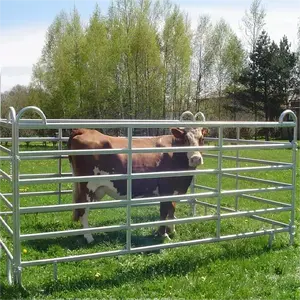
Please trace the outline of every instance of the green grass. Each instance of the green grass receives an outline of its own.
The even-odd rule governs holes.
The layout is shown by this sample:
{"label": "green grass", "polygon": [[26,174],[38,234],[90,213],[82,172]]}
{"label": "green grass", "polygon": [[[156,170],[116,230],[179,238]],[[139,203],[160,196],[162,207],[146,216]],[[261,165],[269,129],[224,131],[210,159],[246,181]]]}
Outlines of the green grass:
{"label": "green grass", "polygon": [[[1,299],[26,298],[30,299],[77,298],[113,298],[117,299],[134,298],[227,299],[300,299],[299,222],[299,202],[297,199],[296,221],[297,231],[294,245],[289,247],[289,234],[277,234],[271,249],[268,248],[268,236],[259,237],[157,251],[146,253],[58,264],[58,281],[53,281],[53,265],[23,268],[22,281],[26,291],[7,285],[5,270],[7,258],[3,254],[1,258],[0,280],[1,284],[0,293]],[[22,260],[30,260],[99,252],[117,249],[123,249],[126,242],[126,231],[96,234],[94,243],[88,246],[82,236],[74,236],[54,239],[29,241],[22,243],[22,249],[26,249],[28,253],[22,255]],[[71,222],[72,211],[58,213],[32,214],[21,217],[21,233],[29,233],[79,228],[81,224]],[[206,221],[176,226],[177,233],[171,241],[178,241],[214,237],[216,233],[216,221]],[[248,218],[233,218],[222,220],[221,231],[223,235],[272,228],[270,225]],[[93,210],[90,214],[90,226],[100,226],[122,224],[126,223],[126,210],[122,208],[117,209]],[[291,161],[291,150],[256,150],[254,151],[241,151],[241,156],[278,161]],[[153,236],[153,228],[144,228],[132,232],[132,247],[168,243]],[[21,173],[49,173],[57,171],[57,161],[21,162]],[[143,222],[159,219],[159,208],[155,206],[144,208],[132,208],[132,222]],[[279,172],[266,172],[245,173],[246,176],[253,176],[290,183],[291,171]],[[22,206],[57,204],[57,196],[20,198]],[[266,198],[289,203],[291,191],[256,194]],[[239,210],[266,208],[273,206],[239,198]],[[202,175],[197,178],[197,182],[207,186],[216,187],[217,175]],[[21,187],[21,191],[55,190],[57,185],[50,184],[42,186],[30,185]],[[188,205],[178,203],[176,214],[177,218],[190,216],[190,209]],[[289,213],[263,215],[284,222],[289,223]],[[222,189],[235,189],[235,180],[229,178],[223,178]],[[235,203],[235,197],[223,197],[222,205],[233,208]],[[250,182],[240,182],[240,188],[252,188],[260,186],[269,186]],[[216,168],[216,159],[205,158],[205,168]],[[61,203],[71,203],[71,195],[63,195]],[[235,167],[234,161],[224,161],[224,167]],[[2,237],[11,247],[11,241],[2,229]],[[204,209],[200,204],[197,208],[197,215],[204,215]],[[69,172],[68,162],[64,160],[63,171]],[[11,188],[1,181],[1,188],[7,191]],[[212,204],[217,203],[215,198],[203,199]],[[9,165],[2,162],[2,169],[9,171]],[[207,214],[214,214],[216,209],[208,209]],[[64,184],[62,188],[71,188],[71,184]],[[42,149],[35,145],[30,149]],[[242,163],[243,166],[255,164]],[[297,182],[299,191],[299,172]],[[11,217],[7,223],[12,224]],[[229,156],[235,152],[228,152]]]}

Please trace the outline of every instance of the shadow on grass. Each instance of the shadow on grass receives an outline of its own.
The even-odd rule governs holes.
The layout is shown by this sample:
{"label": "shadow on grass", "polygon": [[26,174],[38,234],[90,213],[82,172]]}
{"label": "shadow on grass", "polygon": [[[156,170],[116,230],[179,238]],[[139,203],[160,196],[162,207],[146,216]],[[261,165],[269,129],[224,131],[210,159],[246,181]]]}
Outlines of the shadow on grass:
{"label": "shadow on grass", "polygon": [[[156,279],[160,276],[183,276],[195,270],[200,267],[207,267],[208,271],[210,268],[210,264],[214,264],[215,260],[234,260],[240,258],[247,258],[253,255],[259,256],[269,251],[269,248],[265,247],[252,248],[250,251],[245,245],[242,249],[237,248],[233,248],[221,242],[222,253],[214,253],[207,251],[204,256],[202,255],[195,255],[195,252],[187,252],[181,253],[178,257],[172,256],[160,259],[156,256],[157,259],[149,259],[150,262],[145,265],[138,268],[124,268],[121,264],[115,272],[108,278],[101,279],[92,277],[88,278],[79,278],[66,282],[64,281],[50,282],[43,287],[45,294],[50,294],[54,292],[65,291],[83,290],[88,288],[105,289],[121,286],[127,283],[141,282],[147,280]],[[272,251],[279,251],[284,245]]]}
{"label": "shadow on grass", "polygon": [[[97,245],[110,246],[115,245],[119,247],[125,246],[126,242],[126,231],[122,231],[106,232],[102,233],[94,234],[93,235],[95,241],[88,245],[83,235],[69,236],[50,239],[30,240],[23,243],[24,247],[32,248],[37,251],[46,251],[50,248],[54,246],[60,247],[64,249],[72,250],[76,250],[84,248],[93,248]],[[154,235],[142,235],[138,232],[135,236],[133,230],[132,241],[132,246],[136,247],[143,246],[154,245],[160,243],[161,239],[154,238]],[[45,224],[41,223],[37,223],[33,225],[34,229],[38,232],[42,232],[57,231],[63,230],[60,224],[58,223]],[[135,223],[150,221],[156,221],[158,217],[154,215],[148,216],[134,216],[132,221]],[[114,225],[117,223],[110,220],[106,220],[96,225],[100,227]]]}
{"label": "shadow on grass", "polygon": [[[69,250],[73,250],[94,248],[97,246],[109,247],[114,249],[125,247],[126,243],[126,231],[117,231],[113,232],[103,233],[93,235],[94,239],[94,243],[88,244],[83,236],[72,236],[52,239],[44,240],[31,240],[24,242],[24,247],[31,248],[37,251],[41,252],[45,252],[52,247],[58,247]],[[161,243],[162,239],[157,238],[153,235],[132,235],[132,246],[137,247],[153,245]],[[104,250],[107,251],[107,249]]]}

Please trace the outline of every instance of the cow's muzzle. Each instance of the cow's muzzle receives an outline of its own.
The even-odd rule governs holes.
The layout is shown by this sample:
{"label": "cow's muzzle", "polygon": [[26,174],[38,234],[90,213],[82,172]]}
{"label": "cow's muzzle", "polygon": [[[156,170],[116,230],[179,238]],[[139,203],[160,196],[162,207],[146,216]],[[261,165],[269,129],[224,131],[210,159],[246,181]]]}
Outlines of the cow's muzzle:
{"label": "cow's muzzle", "polygon": [[196,153],[191,156],[189,160],[189,166],[194,168],[198,166],[203,164],[203,158],[200,152],[198,153]]}

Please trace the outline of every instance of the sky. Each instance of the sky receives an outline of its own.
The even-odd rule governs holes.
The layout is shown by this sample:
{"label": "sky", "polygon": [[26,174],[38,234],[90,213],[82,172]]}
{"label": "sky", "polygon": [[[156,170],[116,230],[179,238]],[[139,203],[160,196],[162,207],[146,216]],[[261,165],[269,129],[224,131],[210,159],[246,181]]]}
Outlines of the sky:
{"label": "sky", "polygon": [[[71,12],[75,5],[81,16],[83,23],[87,22],[95,7],[97,2],[102,13],[106,14],[110,0],[7,0],[0,0],[0,56],[1,78],[1,92],[7,91],[17,84],[27,85],[31,81],[32,67],[38,60],[45,42],[45,36],[47,29],[53,21],[56,15],[61,11]],[[241,20],[244,15],[246,10],[249,9],[252,0],[171,0],[171,2],[179,5],[182,10],[188,13],[193,27],[196,26],[198,17],[203,14],[209,14],[213,22],[217,21],[221,18],[225,19],[240,38],[244,38],[241,28]],[[265,29],[273,40],[278,43],[285,34],[292,45],[292,49],[295,50],[297,45],[297,25],[300,20],[300,0],[262,0],[262,4],[266,11],[266,22]]]}

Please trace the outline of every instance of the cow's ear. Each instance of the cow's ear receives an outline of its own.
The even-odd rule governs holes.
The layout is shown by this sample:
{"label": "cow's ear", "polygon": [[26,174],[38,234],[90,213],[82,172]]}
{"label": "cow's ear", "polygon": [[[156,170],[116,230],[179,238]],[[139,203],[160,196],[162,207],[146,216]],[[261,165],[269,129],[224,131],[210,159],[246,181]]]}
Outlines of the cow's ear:
{"label": "cow's ear", "polygon": [[208,134],[208,129],[207,128],[203,128],[202,131],[202,135],[205,136]]}
{"label": "cow's ear", "polygon": [[185,132],[184,131],[184,130],[177,128],[171,128],[171,131],[175,138],[180,139],[184,139]]}

